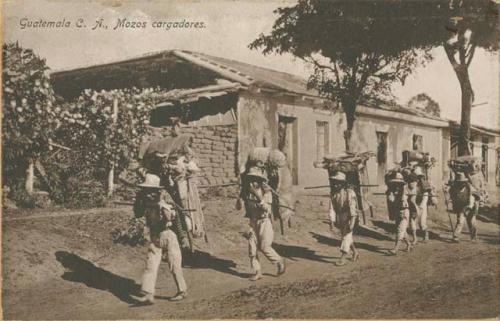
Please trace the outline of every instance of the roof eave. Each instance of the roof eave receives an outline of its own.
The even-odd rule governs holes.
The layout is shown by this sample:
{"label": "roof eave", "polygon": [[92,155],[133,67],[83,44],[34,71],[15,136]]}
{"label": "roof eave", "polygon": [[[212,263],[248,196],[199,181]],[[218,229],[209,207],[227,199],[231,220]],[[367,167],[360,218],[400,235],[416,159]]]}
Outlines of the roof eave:
{"label": "roof eave", "polygon": [[449,127],[449,123],[447,121],[434,119],[413,115],[395,111],[380,109],[359,105],[356,110],[359,114],[372,116],[394,120],[407,122],[425,126],[428,127],[446,128]]}

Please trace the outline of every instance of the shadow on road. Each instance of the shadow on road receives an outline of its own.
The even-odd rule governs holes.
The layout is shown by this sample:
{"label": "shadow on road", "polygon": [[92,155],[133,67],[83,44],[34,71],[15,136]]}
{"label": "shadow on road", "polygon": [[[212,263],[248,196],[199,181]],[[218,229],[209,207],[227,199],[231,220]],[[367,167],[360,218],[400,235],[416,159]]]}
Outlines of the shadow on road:
{"label": "shadow on road", "polygon": [[139,292],[140,286],[133,280],[119,276],[96,266],[91,262],[75,254],[64,251],[58,251],[54,254],[56,258],[67,271],[62,276],[63,279],[68,281],[82,283],[89,287],[110,292],[120,300],[127,303],[134,303],[135,301],[129,295]]}
{"label": "shadow on road", "polygon": [[335,257],[319,255],[315,251],[305,247],[292,245],[288,245],[276,243],[273,243],[273,248],[282,256],[288,259],[296,261],[298,258],[305,259],[326,263],[330,263],[332,262],[326,259],[331,259]]}
{"label": "shadow on road", "polygon": [[[332,246],[335,247],[340,247],[341,243],[341,240],[336,239],[319,234],[312,232],[310,232],[312,235],[319,243]],[[369,244],[365,243],[359,242],[355,240],[354,242],[355,246],[359,249],[363,249],[369,251],[386,255],[388,255],[387,250],[374,245]]]}
{"label": "shadow on road", "polygon": [[372,220],[373,225],[384,230],[385,231],[389,233],[394,234],[396,233],[396,227],[395,223],[383,221],[381,220]]}
{"label": "shadow on road", "polygon": [[[394,235],[396,234],[396,227],[395,223],[385,221],[381,220],[372,220],[373,225],[384,230],[385,232],[390,233]],[[362,229],[361,225],[361,229],[356,230],[357,234],[364,236],[374,237],[378,239],[384,239],[378,235],[378,237],[372,236],[376,234],[368,230]],[[432,231],[428,231],[429,233],[429,239],[433,240],[437,240],[447,242],[447,240],[443,239],[440,234]],[[417,233],[417,237],[422,238],[424,235],[422,231],[418,229]],[[411,232],[408,228],[407,232],[410,237]]]}
{"label": "shadow on road", "polygon": [[188,268],[199,269],[212,269],[219,272],[225,273],[242,278],[246,278],[251,275],[247,273],[241,273],[234,269],[237,265],[234,261],[215,257],[206,252],[200,251],[195,251],[191,257],[184,263],[184,267]]}
{"label": "shadow on road", "polygon": [[483,216],[488,219],[485,219],[480,216],[477,217],[478,220],[483,222],[500,224],[500,204],[495,204],[497,205],[491,205],[480,208],[479,214]]}

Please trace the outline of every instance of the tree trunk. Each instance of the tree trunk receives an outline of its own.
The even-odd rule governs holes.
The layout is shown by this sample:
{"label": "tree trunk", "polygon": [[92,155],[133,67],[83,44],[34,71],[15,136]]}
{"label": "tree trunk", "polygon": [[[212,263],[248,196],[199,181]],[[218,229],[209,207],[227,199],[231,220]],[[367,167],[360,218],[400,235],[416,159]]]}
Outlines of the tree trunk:
{"label": "tree trunk", "polygon": [[25,187],[26,191],[30,196],[33,192],[34,186],[34,160],[32,159],[30,159],[26,173],[26,180]]}
{"label": "tree trunk", "polygon": [[108,183],[107,196],[110,197],[113,195],[114,189],[114,165],[112,165],[111,168],[108,173]]}
{"label": "tree trunk", "polygon": [[[108,191],[107,196],[110,197],[113,195],[114,189],[114,173],[115,167],[113,162],[110,169],[108,173]],[[118,102],[117,98],[114,98],[113,103],[113,122],[114,130],[116,130],[116,124],[118,116]]]}
{"label": "tree trunk", "polygon": [[470,133],[471,115],[471,111],[473,100],[473,93],[467,67],[461,69],[461,71],[457,72],[457,77],[459,81],[461,88],[461,117],[460,130],[458,144],[458,155],[461,156],[467,155],[471,155],[470,144]]}
{"label": "tree trunk", "polygon": [[[456,75],[461,88],[461,119],[459,136],[458,141],[458,156],[471,155],[470,144],[470,134],[471,112],[472,104],[474,100],[474,93],[471,84],[468,71],[468,67],[473,57],[475,47],[470,45],[466,40],[464,34],[464,29],[458,35],[459,42],[455,42],[452,38],[444,44],[445,51]],[[458,52],[458,62],[455,57],[455,56]]]}
{"label": "tree trunk", "polygon": [[351,104],[349,105],[345,105],[344,108],[345,113],[346,117],[347,127],[344,133],[345,147],[347,152],[351,152],[353,151],[352,140],[352,135],[353,127],[355,119],[354,112],[355,114],[355,104]]}

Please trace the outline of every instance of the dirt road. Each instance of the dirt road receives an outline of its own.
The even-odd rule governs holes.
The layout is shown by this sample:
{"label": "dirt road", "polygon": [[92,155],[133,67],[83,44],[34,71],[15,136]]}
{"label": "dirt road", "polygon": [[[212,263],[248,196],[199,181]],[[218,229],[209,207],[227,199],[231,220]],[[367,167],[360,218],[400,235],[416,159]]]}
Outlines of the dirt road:
{"label": "dirt road", "polygon": [[479,240],[476,244],[469,241],[466,227],[460,244],[450,243],[448,216],[444,211],[431,210],[431,242],[417,245],[411,253],[402,252],[396,257],[388,255],[387,250],[392,247],[392,224],[386,223],[383,206],[378,207],[373,224],[380,234],[359,228],[354,240],[361,251],[360,260],[341,267],[333,265],[338,255],[339,235],[331,233],[325,221],[327,206],[326,198],[315,196],[302,196],[292,229],[284,236],[276,235],[274,247],[288,262],[287,274],[275,278],[276,269],[263,259],[265,278],[255,283],[247,281],[249,270],[245,239],[239,234],[247,229],[243,215],[232,210],[233,200],[213,200],[206,203],[206,217],[211,245],[198,241],[199,251],[197,261],[184,268],[190,296],[184,301],[174,303],[167,300],[175,293],[175,286],[166,266],[162,264],[157,287],[157,300],[154,306],[137,307],[129,295],[138,289],[144,264],[145,249],[113,244],[110,235],[112,229],[125,223],[132,213],[129,208],[107,212],[101,209],[92,215],[41,215],[35,219],[4,221],[3,226],[3,306],[5,319],[106,319],[201,318],[471,318],[498,317],[500,309],[498,301],[499,287],[497,271],[500,239],[498,224],[479,222]]}

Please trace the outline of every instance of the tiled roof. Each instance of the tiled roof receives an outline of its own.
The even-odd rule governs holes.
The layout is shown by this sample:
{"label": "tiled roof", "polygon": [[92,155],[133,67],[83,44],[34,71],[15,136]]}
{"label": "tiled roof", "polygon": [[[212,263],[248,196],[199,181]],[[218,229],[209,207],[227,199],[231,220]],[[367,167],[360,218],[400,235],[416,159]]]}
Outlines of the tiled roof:
{"label": "tiled roof", "polygon": [[[64,71],[59,71],[52,74],[56,76],[63,74],[74,74],[77,78],[79,73],[92,69],[98,69],[104,72],[108,68],[122,64],[129,64],[134,61],[138,61],[158,56],[164,56],[173,55],[210,70],[234,81],[247,85],[251,84],[266,88],[284,91],[307,96],[319,97],[318,91],[307,89],[306,80],[298,76],[230,59],[213,56],[202,53],[184,50],[169,50],[151,53],[125,60],[116,62]],[[386,101],[373,98],[366,98],[362,100],[362,105],[371,108],[408,114],[413,116],[442,121],[447,121],[441,118],[427,113],[421,110],[406,108],[391,101]]]}

